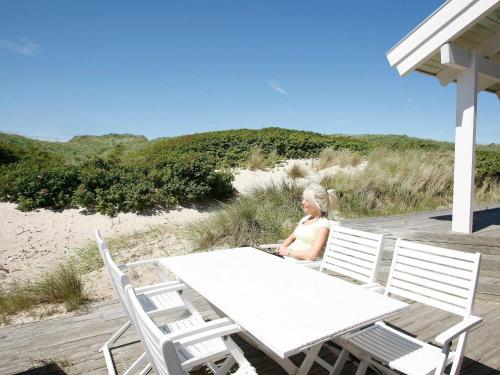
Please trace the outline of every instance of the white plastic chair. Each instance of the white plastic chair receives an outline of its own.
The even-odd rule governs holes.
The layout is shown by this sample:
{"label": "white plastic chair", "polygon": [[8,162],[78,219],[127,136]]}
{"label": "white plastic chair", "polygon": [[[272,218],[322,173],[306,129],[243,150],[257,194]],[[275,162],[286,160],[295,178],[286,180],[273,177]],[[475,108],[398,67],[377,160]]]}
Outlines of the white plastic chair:
{"label": "white plastic chair", "polygon": [[[246,359],[240,349],[228,335],[241,331],[240,327],[228,318],[223,318],[208,322],[200,321],[192,325],[192,320],[197,318],[188,318],[189,324],[185,320],[169,324],[161,329],[157,327],[143,309],[131,285],[125,285],[125,291],[132,315],[132,319],[145,349],[145,356],[149,359],[150,365],[158,375],[185,375],[191,369],[205,363],[210,367],[215,374],[227,374],[237,361],[239,368],[236,374],[243,375],[257,374],[255,370]],[[215,361],[224,360],[221,365],[216,365]],[[144,370],[149,370],[149,365]]]}
{"label": "white plastic chair", "polygon": [[[341,226],[338,222],[331,221],[330,232],[327,242],[322,260],[318,261],[298,261],[292,258],[291,259],[301,265],[312,268],[319,268],[319,272],[331,271],[350,278],[362,283],[362,287],[379,292],[384,289],[377,282],[379,264],[383,251],[384,239],[384,235]],[[259,246],[262,248],[278,248],[281,244],[267,244]]]}
{"label": "white plastic chair", "polygon": [[[150,316],[156,316],[170,312],[186,310],[195,316],[199,316],[198,312],[187,299],[182,296],[182,291],[188,287],[179,281],[171,281],[143,287],[136,289],[143,307]],[[131,267],[130,264],[120,266],[115,264],[105,243],[98,230],[95,230],[96,241],[106,269],[110,277],[117,296],[123,307],[128,318],[128,321],[106,341],[100,350],[104,355],[109,374],[116,375],[112,358],[111,351],[115,342],[124,334],[131,324],[131,314],[122,285],[124,281],[129,282],[128,278],[121,270]],[[133,262],[132,266],[151,264],[157,260]],[[124,373],[128,375],[137,369],[137,365],[136,362]]]}
{"label": "white plastic chair", "polygon": [[[388,326],[381,322],[353,334],[342,337],[341,342],[344,347],[331,374],[339,374],[350,352],[360,359],[357,375],[364,374],[369,365],[390,373],[395,373],[393,369],[406,374],[443,374],[447,365],[452,364],[450,375],[459,373],[465,348],[468,332],[482,322],[482,318],[472,315],[478,279],[481,253],[467,253],[399,240],[397,240],[390,272],[385,290],[385,296],[398,296],[416,301],[463,317],[462,321],[438,335],[434,341],[442,347],[428,344]],[[458,342],[455,352],[450,351],[453,341],[458,338]]]}
{"label": "white plastic chair", "polygon": [[319,267],[319,272],[331,271],[350,278],[362,283],[360,286],[374,291],[381,292],[383,288],[378,282],[378,271],[383,250],[384,242],[384,234],[377,234],[361,230],[348,228],[340,225],[332,225],[324,254]]}

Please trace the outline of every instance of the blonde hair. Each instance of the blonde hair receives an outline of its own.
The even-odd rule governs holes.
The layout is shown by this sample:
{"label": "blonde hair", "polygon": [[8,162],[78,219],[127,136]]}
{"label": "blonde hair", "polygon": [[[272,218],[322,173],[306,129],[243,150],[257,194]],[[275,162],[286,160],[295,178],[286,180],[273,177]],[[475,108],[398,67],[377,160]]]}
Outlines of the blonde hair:
{"label": "blonde hair", "polygon": [[303,199],[314,204],[320,211],[322,216],[328,216],[329,213],[333,208],[336,198],[336,192],[332,189],[327,190],[319,184],[311,184],[304,190],[303,195]]}

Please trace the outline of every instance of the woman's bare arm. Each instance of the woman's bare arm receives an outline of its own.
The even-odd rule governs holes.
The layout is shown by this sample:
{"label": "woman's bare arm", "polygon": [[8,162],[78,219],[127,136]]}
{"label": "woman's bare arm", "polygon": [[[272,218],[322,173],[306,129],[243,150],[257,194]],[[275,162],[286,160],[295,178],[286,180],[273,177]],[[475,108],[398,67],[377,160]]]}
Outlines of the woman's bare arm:
{"label": "woman's bare arm", "polygon": [[[316,232],[316,238],[315,242],[313,246],[310,250],[306,251],[292,251],[290,256],[295,258],[299,260],[315,260],[319,255],[322,249],[325,245],[328,238],[329,232],[329,228],[321,227]],[[288,255],[287,253],[283,254],[279,253],[282,255]]]}
{"label": "woman's bare arm", "polygon": [[[286,255],[288,251],[287,247],[294,242],[296,238],[294,233],[292,231],[292,233],[281,245],[278,250],[278,253],[281,255]],[[284,254],[281,254],[281,252],[284,252]]]}

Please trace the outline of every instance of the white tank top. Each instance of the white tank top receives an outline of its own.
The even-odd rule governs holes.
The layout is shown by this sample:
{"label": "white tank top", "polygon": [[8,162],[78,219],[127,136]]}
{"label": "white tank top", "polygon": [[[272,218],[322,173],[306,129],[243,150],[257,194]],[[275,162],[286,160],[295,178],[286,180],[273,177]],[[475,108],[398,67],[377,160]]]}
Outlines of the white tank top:
{"label": "white tank top", "polygon": [[310,250],[313,246],[317,238],[316,234],[318,229],[323,228],[330,228],[330,224],[327,218],[322,217],[311,223],[303,223],[308,220],[310,216],[308,215],[301,219],[298,225],[293,232],[296,238],[295,240],[288,248],[293,251],[306,251]]}

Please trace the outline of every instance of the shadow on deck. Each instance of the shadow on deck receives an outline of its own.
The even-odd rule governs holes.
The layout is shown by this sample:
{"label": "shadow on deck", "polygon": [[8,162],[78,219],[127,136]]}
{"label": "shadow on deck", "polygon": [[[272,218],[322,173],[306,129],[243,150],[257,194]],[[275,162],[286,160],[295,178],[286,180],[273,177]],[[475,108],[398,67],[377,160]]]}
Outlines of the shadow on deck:
{"label": "shadow on deck", "polygon": [[[474,233],[493,226],[500,226],[500,208],[488,208],[486,209],[478,210],[473,213],[473,231]],[[429,218],[436,220],[448,221],[451,222],[452,220],[452,214],[447,214],[445,215],[432,216]]]}
{"label": "shadow on deck", "polygon": [[14,375],[63,375],[67,374],[60,366],[55,363],[46,363],[48,364],[43,364],[37,367],[30,368],[30,369],[19,372],[14,373]]}

